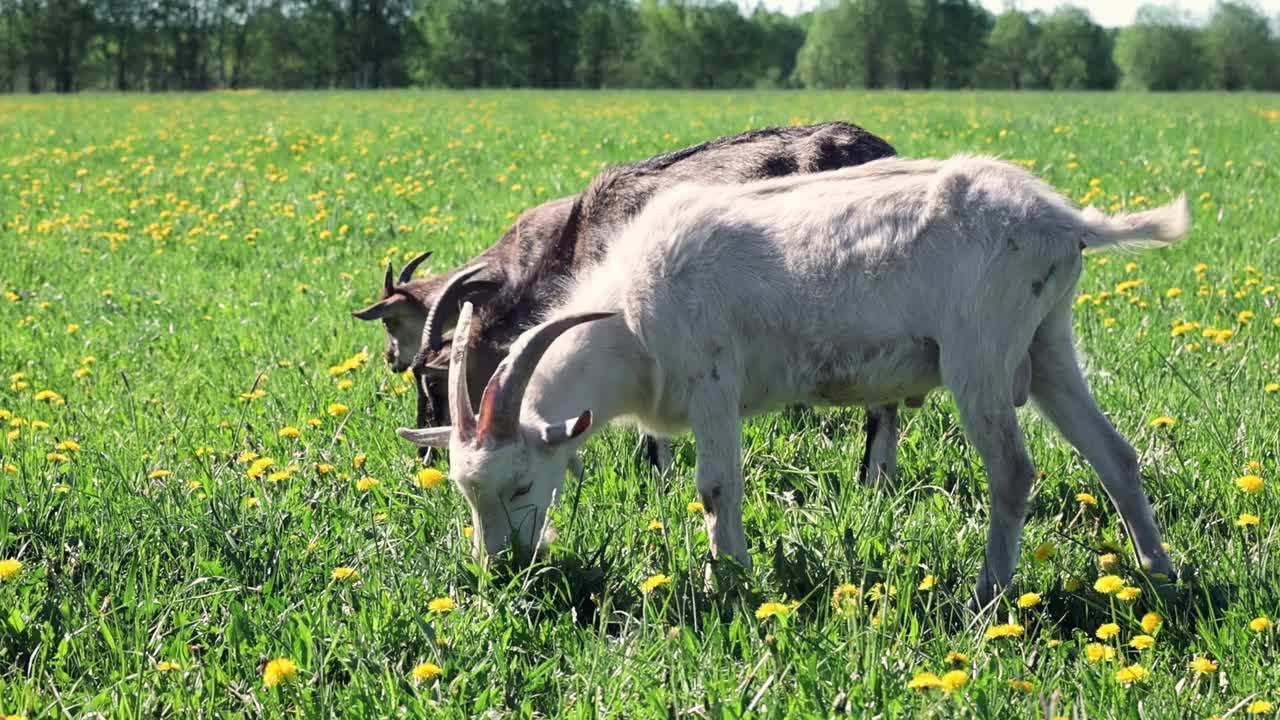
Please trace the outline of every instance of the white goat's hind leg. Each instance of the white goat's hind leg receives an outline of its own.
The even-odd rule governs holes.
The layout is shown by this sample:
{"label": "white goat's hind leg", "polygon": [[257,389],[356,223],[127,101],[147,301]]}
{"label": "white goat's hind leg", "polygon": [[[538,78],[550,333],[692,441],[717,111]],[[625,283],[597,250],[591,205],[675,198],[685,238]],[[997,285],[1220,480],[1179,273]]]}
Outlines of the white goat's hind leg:
{"label": "white goat's hind leg", "polygon": [[[955,397],[967,437],[980,453],[988,477],[991,514],[983,568],[978,578],[975,600],[980,605],[987,605],[1011,580],[1017,563],[1024,520],[1035,468],[1025,449],[1023,437],[1012,401],[1009,375],[1002,373],[990,376],[987,363],[970,361],[960,368],[948,367],[944,356],[944,381]],[[970,377],[975,373],[988,373],[988,377]]]}
{"label": "white goat's hind leg", "polygon": [[698,393],[698,397],[692,399],[690,418],[696,445],[696,481],[701,500],[710,547],[713,556],[729,555],[746,568],[752,567],[742,522],[743,484],[741,465],[741,423],[736,396],[709,388]]}
{"label": "white goat's hind leg", "polygon": [[1142,567],[1150,572],[1173,577],[1174,568],[1164,548],[1152,507],[1142,488],[1136,452],[1128,442],[1112,425],[1097,406],[1075,357],[1069,306],[1063,306],[1047,319],[1038,332],[1032,346],[1033,361],[1032,395],[1041,414],[1054,424],[1065,439],[1081,452],[1098,473],[1134,544]]}

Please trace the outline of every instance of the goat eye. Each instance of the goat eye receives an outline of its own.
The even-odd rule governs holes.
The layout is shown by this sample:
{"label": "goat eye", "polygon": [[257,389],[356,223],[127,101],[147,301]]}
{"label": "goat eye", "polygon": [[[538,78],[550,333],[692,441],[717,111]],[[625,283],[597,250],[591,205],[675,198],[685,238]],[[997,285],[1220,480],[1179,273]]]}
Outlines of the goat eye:
{"label": "goat eye", "polygon": [[532,482],[518,488],[513,492],[511,496],[513,500],[517,498],[521,497],[529,493],[532,487]]}

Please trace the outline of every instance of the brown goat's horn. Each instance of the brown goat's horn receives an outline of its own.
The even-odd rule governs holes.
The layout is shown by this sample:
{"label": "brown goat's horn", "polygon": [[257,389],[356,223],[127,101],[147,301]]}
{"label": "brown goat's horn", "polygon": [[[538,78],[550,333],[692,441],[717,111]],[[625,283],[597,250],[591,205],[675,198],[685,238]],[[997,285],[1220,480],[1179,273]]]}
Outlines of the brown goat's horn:
{"label": "brown goat's horn", "polygon": [[467,357],[470,337],[470,328],[473,312],[472,303],[466,303],[461,310],[452,345],[452,352],[448,378],[448,388],[450,411],[454,428],[463,440],[469,441],[475,436],[477,424],[468,389]]}
{"label": "brown goat's horn", "polygon": [[486,386],[482,397],[478,432],[479,436],[506,439],[513,437],[517,429],[523,396],[539,361],[555,340],[566,331],[580,324],[613,316],[613,312],[592,312],[577,314],[546,322],[527,332],[518,343],[519,347],[513,347],[512,352],[499,366]]}
{"label": "brown goat's horn", "polygon": [[394,292],[393,273],[392,265],[388,263],[384,278],[384,296],[389,296]]}
{"label": "brown goat's horn", "polygon": [[402,270],[399,276],[398,283],[403,284],[409,282],[412,278],[414,273],[420,264],[432,255],[432,251],[428,251],[419,255],[410,261]]}
{"label": "brown goat's horn", "polygon": [[436,297],[428,313],[423,341],[425,347],[434,352],[439,351],[443,346],[443,334],[445,323],[460,304],[468,283],[474,276],[487,269],[488,265],[480,264],[459,273],[449,280]]}

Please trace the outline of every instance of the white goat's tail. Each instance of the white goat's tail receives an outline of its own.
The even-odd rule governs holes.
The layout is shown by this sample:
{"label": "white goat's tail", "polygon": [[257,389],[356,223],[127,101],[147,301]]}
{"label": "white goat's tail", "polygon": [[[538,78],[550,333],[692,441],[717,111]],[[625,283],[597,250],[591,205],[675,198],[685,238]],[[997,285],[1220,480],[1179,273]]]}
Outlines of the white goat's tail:
{"label": "white goat's tail", "polygon": [[1167,246],[1183,238],[1191,226],[1191,217],[1186,196],[1181,194],[1177,199],[1166,205],[1146,211],[1134,213],[1123,213],[1109,216],[1090,206],[1082,211],[1084,221],[1092,232],[1083,239],[1084,247],[1095,249],[1139,249]]}

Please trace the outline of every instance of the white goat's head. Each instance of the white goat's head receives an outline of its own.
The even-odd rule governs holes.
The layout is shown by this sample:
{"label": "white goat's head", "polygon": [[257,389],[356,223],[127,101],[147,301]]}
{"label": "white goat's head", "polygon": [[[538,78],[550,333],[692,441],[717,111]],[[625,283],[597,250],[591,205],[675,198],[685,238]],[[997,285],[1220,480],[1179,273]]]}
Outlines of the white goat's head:
{"label": "white goat's head", "polygon": [[476,556],[483,558],[513,546],[522,561],[540,546],[539,532],[546,524],[547,511],[562,486],[565,474],[576,456],[572,441],[591,428],[592,416],[589,409],[566,421],[547,424],[522,424],[520,415],[523,398],[539,360],[558,336],[577,324],[608,317],[610,313],[579,314],[543,323],[523,334],[486,384],[478,415],[471,406],[466,367],[471,335],[472,303],[464,304],[455,332],[449,371],[449,399],[452,427],[418,429],[400,428],[398,434],[421,447],[450,448],[450,475],[472,508]]}

